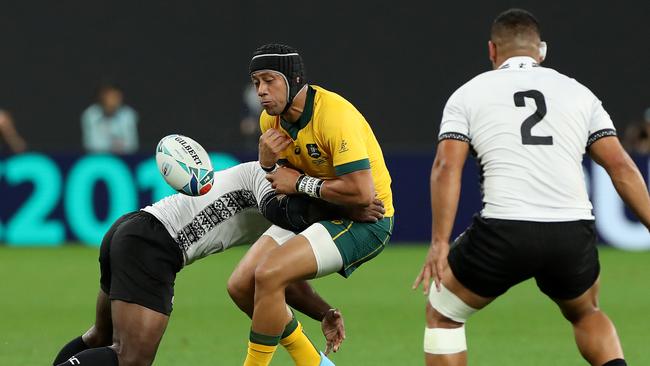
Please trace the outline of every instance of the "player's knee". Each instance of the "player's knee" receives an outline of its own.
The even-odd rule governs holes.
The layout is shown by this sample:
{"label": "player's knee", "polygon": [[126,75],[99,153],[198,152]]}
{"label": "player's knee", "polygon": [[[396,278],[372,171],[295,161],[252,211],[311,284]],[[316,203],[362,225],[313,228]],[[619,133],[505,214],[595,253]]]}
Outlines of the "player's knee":
{"label": "player's knee", "polygon": [[439,324],[431,324],[434,326],[441,326],[445,327],[452,326],[459,326],[465,323],[470,316],[478,310],[469,306],[461,299],[443,285],[442,284],[439,292],[434,287],[429,294],[429,303],[427,307],[427,319]]}
{"label": "player's knee", "polygon": [[285,282],[283,278],[283,272],[281,267],[277,265],[270,263],[265,263],[260,264],[255,271],[255,284],[256,292],[258,288],[259,289],[272,289],[279,288],[283,286]]}
{"label": "player's knee", "polygon": [[442,285],[439,293],[435,288],[430,290],[429,301],[426,308],[427,327],[425,329],[423,347],[425,353],[437,355],[453,354],[467,351],[464,322],[477,310],[470,307],[454,294]]}
{"label": "player's knee", "polygon": [[118,356],[119,364],[121,366],[148,366],[152,364],[155,357],[157,346],[157,344],[153,344],[149,341],[143,341],[139,342],[131,342],[127,345],[123,344],[116,344],[114,348]]}
{"label": "player's knee", "polygon": [[601,310],[596,306],[588,305],[586,306],[578,307],[566,309],[562,309],[562,313],[566,320],[574,324],[579,322],[584,319],[597,313]]}
{"label": "player's knee", "polygon": [[463,323],[455,321],[442,314],[432,307],[429,301],[426,306],[426,322],[428,328],[453,328],[458,327],[463,325]]}
{"label": "player's knee", "polygon": [[587,293],[576,299],[565,301],[556,300],[560,308],[565,319],[572,323],[576,323],[587,317],[592,315],[600,311],[597,298]]}
{"label": "player's knee", "polygon": [[246,299],[252,298],[254,295],[254,282],[249,280],[245,280],[240,276],[234,274],[230,276],[227,285],[227,290],[231,298],[237,303]]}
{"label": "player's knee", "polygon": [[103,347],[111,345],[113,341],[112,336],[112,327],[109,329],[104,328],[93,325],[83,336],[83,340],[86,345],[91,348]]}

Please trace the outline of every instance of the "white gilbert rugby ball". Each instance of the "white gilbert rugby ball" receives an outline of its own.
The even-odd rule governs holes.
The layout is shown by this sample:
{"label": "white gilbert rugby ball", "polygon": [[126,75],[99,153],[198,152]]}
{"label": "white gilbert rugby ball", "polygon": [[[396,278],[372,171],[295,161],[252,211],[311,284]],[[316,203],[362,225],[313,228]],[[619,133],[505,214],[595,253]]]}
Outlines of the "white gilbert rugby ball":
{"label": "white gilbert rugby ball", "polygon": [[205,194],[212,188],[214,177],[213,168],[209,156],[203,147],[198,143],[192,139],[185,136],[173,134],[162,138],[158,144],[156,150],[156,161],[158,168],[164,179],[171,187],[181,193],[192,196],[197,196]]}

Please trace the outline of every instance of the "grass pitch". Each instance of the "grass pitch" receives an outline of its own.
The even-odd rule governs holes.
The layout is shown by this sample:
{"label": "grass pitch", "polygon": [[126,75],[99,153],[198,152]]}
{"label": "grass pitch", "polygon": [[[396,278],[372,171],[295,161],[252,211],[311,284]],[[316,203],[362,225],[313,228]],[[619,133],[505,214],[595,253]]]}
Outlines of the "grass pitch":
{"label": "grass pitch", "polygon": [[[73,245],[60,248],[24,249],[0,247],[0,365],[49,365],[62,345],[82,333],[92,324],[98,283],[97,249]],[[314,285],[323,296],[342,310],[346,322],[347,338],[340,352],[331,356],[336,365],[422,365],[423,312],[425,300],[420,291],[411,291],[410,286],[421,266],[426,250],[425,246],[393,246],[345,280],[337,275],[314,281]],[[236,248],[202,260],[186,268],[177,276],[175,309],[157,355],[155,365],[242,365],[250,322],[230,301],[225,289],[227,277],[247,248]],[[573,342],[571,327],[564,321],[553,303],[537,291],[534,282],[529,281],[514,288],[470,319],[467,328],[470,365],[585,365]],[[650,276],[650,252],[631,253],[601,248],[601,306],[616,323],[629,365],[649,365],[650,357],[647,348],[650,341],[650,293],[647,283]],[[317,345],[324,346],[318,323],[301,316],[308,333]],[[276,354],[272,365],[292,365],[289,356],[281,348]]]}

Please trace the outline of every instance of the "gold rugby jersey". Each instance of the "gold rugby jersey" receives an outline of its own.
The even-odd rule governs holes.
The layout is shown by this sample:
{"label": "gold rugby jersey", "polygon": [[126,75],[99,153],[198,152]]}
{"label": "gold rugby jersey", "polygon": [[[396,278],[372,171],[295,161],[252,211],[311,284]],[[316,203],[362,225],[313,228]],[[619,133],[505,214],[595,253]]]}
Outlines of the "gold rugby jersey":
{"label": "gold rugby jersey", "polygon": [[369,124],[358,110],[349,102],[339,95],[317,86],[308,85],[304,110],[299,119],[293,123],[282,120],[280,116],[270,116],[264,110],[260,117],[260,125],[262,133],[270,128],[274,128],[287,134],[295,142],[284,151],[282,158],[308,175],[325,179],[329,179],[359,170],[370,168],[378,198],[383,201],[387,217],[393,216],[394,210],[392,202],[391,179],[380,147]]}

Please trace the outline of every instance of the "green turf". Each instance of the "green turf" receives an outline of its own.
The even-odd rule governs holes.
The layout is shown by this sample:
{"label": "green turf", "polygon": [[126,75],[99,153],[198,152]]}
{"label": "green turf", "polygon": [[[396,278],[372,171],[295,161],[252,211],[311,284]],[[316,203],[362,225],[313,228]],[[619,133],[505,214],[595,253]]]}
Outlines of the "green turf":
{"label": "green turf", "polygon": [[[0,365],[48,365],[62,345],[88,328],[94,317],[94,298],[98,289],[97,249],[70,245],[55,249],[14,249],[0,246]],[[420,268],[425,252],[425,246],[393,246],[346,280],[338,276],[315,281],[315,286],[331,303],[341,308],[345,317],[348,338],[333,359],[338,365],[421,365],[424,297],[410,290],[411,283]],[[183,270],[177,278],[175,309],[157,356],[156,365],[240,365],[244,356],[250,323],[229,300],[225,288],[228,275],[246,248],[237,248],[200,261]],[[468,337],[470,365],[584,365],[573,343],[571,328],[560,316],[554,305],[537,291],[534,283],[528,282],[515,288],[473,317],[468,324]],[[617,325],[628,361],[632,365],[649,365],[650,359],[647,349],[650,326],[650,296],[647,284],[650,273],[650,252],[632,253],[601,249],[601,262],[603,267],[601,304]],[[317,323],[301,317],[309,333],[318,346],[323,344]],[[273,365],[291,365],[290,360],[284,351],[278,351]]]}

